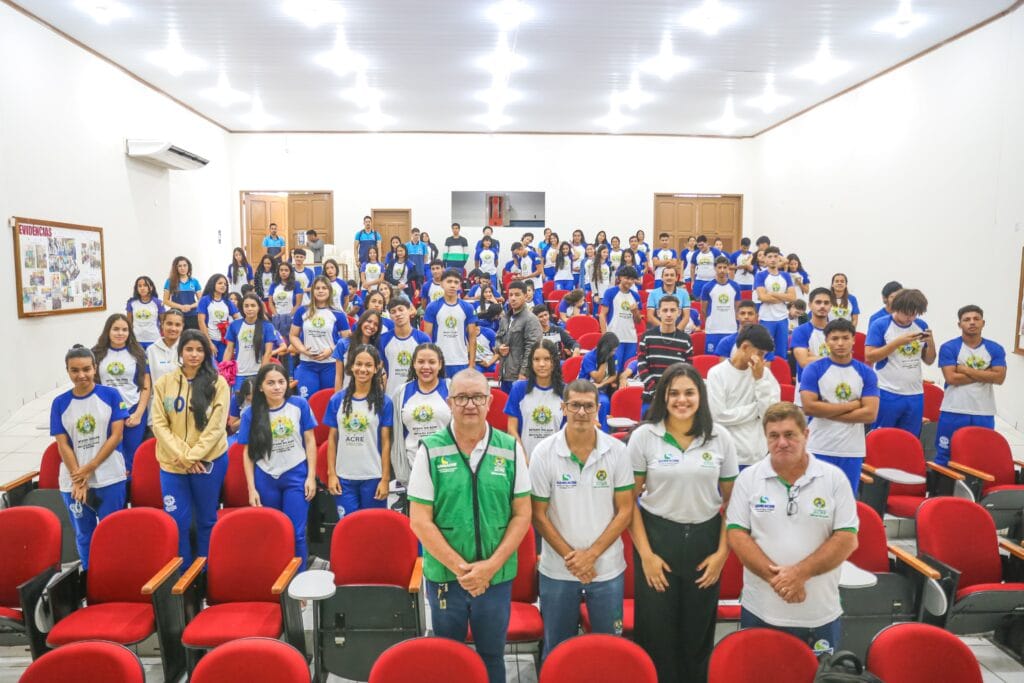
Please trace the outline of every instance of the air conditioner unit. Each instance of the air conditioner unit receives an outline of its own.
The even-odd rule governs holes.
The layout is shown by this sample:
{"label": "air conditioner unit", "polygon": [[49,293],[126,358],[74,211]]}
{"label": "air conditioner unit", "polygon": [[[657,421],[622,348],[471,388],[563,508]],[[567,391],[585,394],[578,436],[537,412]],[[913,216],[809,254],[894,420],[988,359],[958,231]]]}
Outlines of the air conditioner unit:
{"label": "air conditioner unit", "polygon": [[126,152],[129,157],[136,158],[161,167],[177,170],[192,170],[201,168],[209,163],[207,159],[169,143],[157,140],[148,140],[126,139]]}

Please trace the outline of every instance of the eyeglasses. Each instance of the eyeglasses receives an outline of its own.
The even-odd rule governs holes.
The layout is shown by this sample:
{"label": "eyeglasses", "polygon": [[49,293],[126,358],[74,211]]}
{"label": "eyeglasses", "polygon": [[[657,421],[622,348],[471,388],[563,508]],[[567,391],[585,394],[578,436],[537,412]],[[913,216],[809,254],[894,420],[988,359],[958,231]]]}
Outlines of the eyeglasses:
{"label": "eyeglasses", "polygon": [[577,413],[582,412],[589,414],[596,412],[598,408],[597,404],[574,402],[565,403],[570,413]]}
{"label": "eyeglasses", "polygon": [[799,493],[800,487],[796,485],[790,487],[788,492],[787,509],[786,507],[787,516],[794,516],[798,511],[797,497]]}
{"label": "eyeglasses", "polygon": [[471,400],[474,405],[479,407],[484,405],[489,397],[487,394],[476,394],[470,395],[460,394],[452,397],[454,404],[459,407],[466,407]]}

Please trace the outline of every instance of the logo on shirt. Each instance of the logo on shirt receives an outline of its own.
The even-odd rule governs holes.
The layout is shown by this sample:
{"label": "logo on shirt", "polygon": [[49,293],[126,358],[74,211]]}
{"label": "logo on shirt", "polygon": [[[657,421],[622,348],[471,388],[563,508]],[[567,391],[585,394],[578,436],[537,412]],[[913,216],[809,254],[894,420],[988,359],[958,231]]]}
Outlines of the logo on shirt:
{"label": "logo on shirt", "polygon": [[493,467],[490,473],[495,476],[506,476],[506,468],[507,462],[506,458],[499,456],[495,456],[493,460]]}
{"label": "logo on shirt", "polygon": [[665,452],[658,461],[659,464],[666,465],[672,465],[679,464],[680,458],[677,454],[669,452]]}
{"label": "logo on shirt", "polygon": [[133,311],[133,315],[140,321],[147,321],[153,318],[152,313],[148,308],[142,308],[137,311]]}
{"label": "logo on shirt", "polygon": [[577,487],[577,482],[571,474],[567,473],[562,473],[555,483],[556,488],[563,489],[571,489]]}
{"label": "logo on shirt", "polygon": [[123,375],[125,371],[125,367],[124,364],[118,361],[114,361],[106,365],[107,373],[115,377]]}
{"label": "logo on shirt", "polygon": [[594,475],[595,479],[593,484],[593,488],[608,488],[610,484],[608,481],[608,472],[602,468],[596,471]]}
{"label": "logo on shirt", "polygon": [[401,350],[397,355],[396,361],[399,366],[409,367],[411,363],[412,355],[409,351],[405,350]]}
{"label": "logo on shirt", "polygon": [[631,301],[628,299],[623,299],[620,304],[620,310],[625,312],[629,312],[631,308]]}
{"label": "logo on shirt", "polygon": [[812,502],[813,509],[811,511],[810,516],[813,518],[829,518],[829,513],[827,509],[826,501],[820,497],[815,497]]}
{"label": "logo on shirt", "polygon": [[838,400],[845,402],[850,400],[853,395],[853,391],[850,385],[844,382],[840,382],[835,389],[835,395]]}
{"label": "logo on shirt", "polygon": [[921,344],[919,340],[915,340],[898,348],[897,349],[897,353],[905,357],[914,357],[920,355],[921,349]]}
{"label": "logo on shirt", "polygon": [[821,343],[817,348],[816,355],[820,357],[830,357],[830,351],[828,347],[825,343]]}
{"label": "logo on shirt", "polygon": [[771,291],[773,292],[777,292],[781,291],[781,287],[780,283],[776,282],[773,282],[771,286]]}
{"label": "logo on shirt", "polygon": [[549,425],[552,421],[552,412],[550,408],[543,406],[539,406],[533,410],[531,416],[534,423],[540,425]]}
{"label": "logo on shirt", "polygon": [[288,296],[289,293],[285,290],[281,289],[276,292],[274,296],[275,301],[283,303],[287,302]]}
{"label": "logo on shirt", "polygon": [[223,321],[226,317],[226,312],[218,309],[213,312],[213,317],[219,321]]}
{"label": "logo on shirt", "polygon": [[326,321],[321,316],[317,316],[312,318],[311,323],[312,327],[319,329],[325,327]]}
{"label": "logo on shirt", "polygon": [[453,316],[447,316],[444,320],[444,325],[446,328],[454,330],[457,326],[457,319]]}
{"label": "logo on shirt", "polygon": [[761,495],[753,505],[753,511],[756,513],[767,513],[774,512],[775,506],[767,495]]}
{"label": "logo on shirt", "polygon": [[254,332],[252,329],[244,329],[239,335],[239,340],[243,343],[250,344],[253,342]]}
{"label": "logo on shirt", "polygon": [[89,413],[78,418],[75,424],[77,432],[83,435],[90,435],[96,430],[96,418]]}
{"label": "logo on shirt", "polygon": [[433,418],[434,414],[433,409],[428,405],[425,404],[414,408],[412,415],[414,422],[425,423],[430,422]]}
{"label": "logo on shirt", "polygon": [[729,295],[726,293],[721,293],[718,297],[718,302],[721,304],[725,304],[729,303],[729,299],[730,299]]}
{"label": "logo on shirt", "polygon": [[369,421],[367,416],[362,413],[353,413],[342,421],[345,430],[350,433],[358,433],[367,432],[369,425]]}
{"label": "logo on shirt", "polygon": [[436,468],[439,473],[447,473],[452,472],[457,468],[457,463],[444,456],[437,457],[437,463]]}
{"label": "logo on shirt", "polygon": [[296,431],[294,424],[291,419],[285,416],[280,416],[271,421],[271,434],[274,439],[284,439],[292,437]]}
{"label": "logo on shirt", "polygon": [[982,357],[972,354],[965,359],[964,364],[971,369],[982,370],[988,368],[988,362]]}
{"label": "logo on shirt", "polygon": [[708,452],[703,452],[701,455],[702,464],[700,465],[703,467],[714,467],[715,465],[712,453]]}

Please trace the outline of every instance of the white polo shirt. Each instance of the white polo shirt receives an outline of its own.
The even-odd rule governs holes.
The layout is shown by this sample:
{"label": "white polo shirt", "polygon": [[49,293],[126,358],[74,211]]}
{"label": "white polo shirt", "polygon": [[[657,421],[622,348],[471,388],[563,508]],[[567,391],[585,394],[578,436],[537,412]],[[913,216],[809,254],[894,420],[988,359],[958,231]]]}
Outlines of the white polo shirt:
{"label": "white polo shirt", "polygon": [[738,461],[734,440],[724,428],[716,425],[709,440],[705,443],[702,436],[695,437],[685,452],[665,429],[664,423],[643,423],[631,434],[627,450],[634,474],[646,477],[645,490],[639,499],[639,505],[652,514],[682,524],[695,524],[707,521],[719,513],[723,502],[719,489],[719,482],[734,480],[738,473]]}
{"label": "white polo shirt", "polygon": [[[743,471],[736,480],[727,513],[727,528],[746,530],[773,564],[785,566],[796,564],[814,552],[837,531],[844,530],[856,533],[859,527],[856,505],[848,480],[842,471],[809,455],[808,469],[790,488],[777,476],[769,457]],[[841,616],[839,588],[840,568],[807,580],[805,586],[806,598],[803,602],[790,604],[781,599],[767,582],[744,567],[741,604],[757,617],[774,626],[812,628],[824,625]],[[796,505],[795,514],[787,514],[791,495]]]}
{"label": "white polo shirt", "polygon": [[[529,469],[533,499],[548,503],[548,517],[558,532],[573,549],[587,549],[599,538],[614,518],[614,494],[618,491],[633,490],[634,481],[624,443],[598,430],[595,448],[583,463],[570,451],[563,429],[539,442],[532,454]],[[595,562],[596,581],[606,581],[621,575],[627,569],[621,539],[617,538]],[[555,580],[579,581],[565,566],[563,558],[544,539],[539,572]]]}

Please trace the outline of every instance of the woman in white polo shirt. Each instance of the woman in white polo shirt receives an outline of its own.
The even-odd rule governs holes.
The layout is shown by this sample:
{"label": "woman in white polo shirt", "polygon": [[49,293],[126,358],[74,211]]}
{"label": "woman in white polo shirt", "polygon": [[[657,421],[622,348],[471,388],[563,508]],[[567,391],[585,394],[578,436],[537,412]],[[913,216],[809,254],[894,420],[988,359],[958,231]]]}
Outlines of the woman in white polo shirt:
{"label": "woman in white polo shirt", "polygon": [[634,514],[630,530],[637,559],[635,579],[635,640],[652,656],[660,681],[705,682],[708,663],[713,646],[719,590],[718,580],[728,555],[722,511],[728,504],[738,466],[735,445],[727,431],[713,423],[703,380],[692,365],[682,363],[671,366],[660,379],[645,421],[633,433],[627,446],[635,477],[639,514]]}

